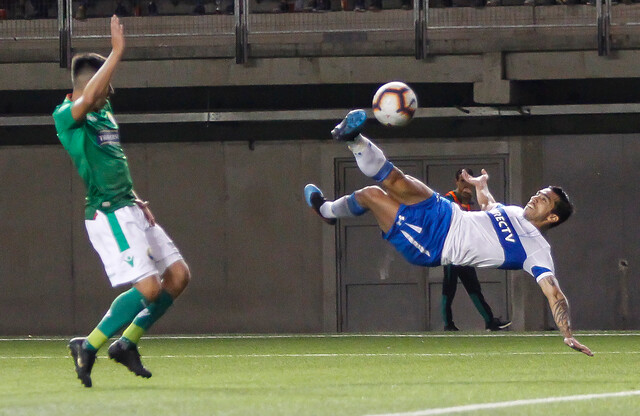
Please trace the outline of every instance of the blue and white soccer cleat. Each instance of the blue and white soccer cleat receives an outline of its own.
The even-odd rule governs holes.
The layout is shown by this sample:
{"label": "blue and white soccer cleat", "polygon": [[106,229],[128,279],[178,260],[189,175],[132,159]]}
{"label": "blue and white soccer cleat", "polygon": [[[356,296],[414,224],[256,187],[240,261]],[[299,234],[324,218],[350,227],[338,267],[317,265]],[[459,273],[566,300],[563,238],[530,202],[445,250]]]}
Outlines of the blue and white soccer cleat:
{"label": "blue and white soccer cleat", "polygon": [[336,225],[336,218],[325,218],[320,212],[320,207],[326,202],[326,198],[324,196],[322,192],[316,185],[312,184],[307,184],[304,189],[304,195],[306,203],[310,206],[323,221],[330,225]]}
{"label": "blue and white soccer cleat", "polygon": [[366,111],[360,109],[350,111],[347,115],[331,132],[333,138],[338,141],[352,141],[359,135],[363,128],[367,119]]}

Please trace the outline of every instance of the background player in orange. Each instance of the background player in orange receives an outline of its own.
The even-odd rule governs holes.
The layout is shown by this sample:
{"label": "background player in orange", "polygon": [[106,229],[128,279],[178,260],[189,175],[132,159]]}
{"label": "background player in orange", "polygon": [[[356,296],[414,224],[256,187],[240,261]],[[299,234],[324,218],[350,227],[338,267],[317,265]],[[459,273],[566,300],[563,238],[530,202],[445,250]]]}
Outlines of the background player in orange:
{"label": "background player in orange", "polygon": [[[453,320],[452,309],[452,305],[456,292],[458,279],[460,280],[475,306],[485,321],[485,327],[487,330],[496,331],[503,329],[511,325],[511,321],[502,321],[494,316],[491,308],[486,301],[482,293],[480,284],[475,268],[470,266],[461,266],[450,264],[443,266],[444,276],[442,290],[442,298],[441,305],[445,331],[459,331]],[[459,169],[456,173],[455,177],[456,189],[450,191],[443,197],[457,204],[464,211],[477,211],[476,205],[473,199],[473,186],[462,177],[462,173],[463,169]],[[465,169],[468,174],[473,176],[473,171],[470,169]]]}

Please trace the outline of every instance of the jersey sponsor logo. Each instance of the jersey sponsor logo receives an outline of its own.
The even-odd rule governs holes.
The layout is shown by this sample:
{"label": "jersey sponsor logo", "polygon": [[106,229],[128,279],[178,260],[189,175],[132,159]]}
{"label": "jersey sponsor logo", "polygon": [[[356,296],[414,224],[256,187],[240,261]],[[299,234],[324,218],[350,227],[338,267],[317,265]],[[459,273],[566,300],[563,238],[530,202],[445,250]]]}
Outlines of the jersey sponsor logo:
{"label": "jersey sponsor logo", "polygon": [[525,260],[527,256],[524,248],[521,243],[519,238],[508,216],[502,207],[488,211],[487,214],[491,220],[499,241],[503,249],[505,260],[499,269],[515,270],[522,269]]}
{"label": "jersey sponsor logo", "polygon": [[102,130],[98,132],[97,139],[99,146],[110,145],[120,145],[119,134],[119,130]]}
{"label": "jersey sponsor logo", "polygon": [[488,212],[495,218],[494,226],[497,222],[498,229],[503,235],[503,239],[511,243],[515,243],[513,231],[510,225],[504,217],[507,217],[503,210],[492,210]]}

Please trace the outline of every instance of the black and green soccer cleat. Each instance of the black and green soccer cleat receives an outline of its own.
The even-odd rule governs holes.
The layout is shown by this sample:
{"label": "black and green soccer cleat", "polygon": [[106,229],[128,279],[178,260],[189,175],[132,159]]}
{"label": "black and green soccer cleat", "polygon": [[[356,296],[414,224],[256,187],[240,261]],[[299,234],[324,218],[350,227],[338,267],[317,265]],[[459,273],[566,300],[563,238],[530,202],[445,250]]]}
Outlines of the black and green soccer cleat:
{"label": "black and green soccer cleat", "polygon": [[85,387],[92,387],[91,372],[96,359],[96,352],[88,350],[82,346],[87,338],[74,338],[69,341],[68,347],[70,351],[70,354],[74,360],[75,369],[78,377]]}
{"label": "black and green soccer cleat", "polygon": [[153,374],[145,368],[141,362],[140,356],[136,344],[128,344],[121,340],[118,340],[111,344],[108,350],[108,354],[109,358],[123,365],[136,375],[145,378],[150,378]]}
{"label": "black and green soccer cleat", "polygon": [[444,326],[444,331],[459,331],[459,330],[455,325],[453,322],[450,323]]}
{"label": "black and green soccer cleat", "polygon": [[485,327],[487,331],[498,331],[503,330],[507,328],[511,325],[512,321],[502,321],[498,318],[494,318],[488,323],[487,323]]}

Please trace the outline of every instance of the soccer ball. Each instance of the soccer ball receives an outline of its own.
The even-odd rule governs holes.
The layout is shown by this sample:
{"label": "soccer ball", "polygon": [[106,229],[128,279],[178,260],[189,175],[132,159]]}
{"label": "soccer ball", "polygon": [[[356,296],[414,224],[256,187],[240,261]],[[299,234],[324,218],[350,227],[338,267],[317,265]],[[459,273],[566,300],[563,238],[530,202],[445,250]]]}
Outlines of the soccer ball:
{"label": "soccer ball", "polygon": [[383,85],[378,89],[374,96],[372,105],[374,114],[377,120],[382,124],[386,126],[404,126],[410,122],[418,105],[415,92],[406,84],[398,81],[394,81]]}

